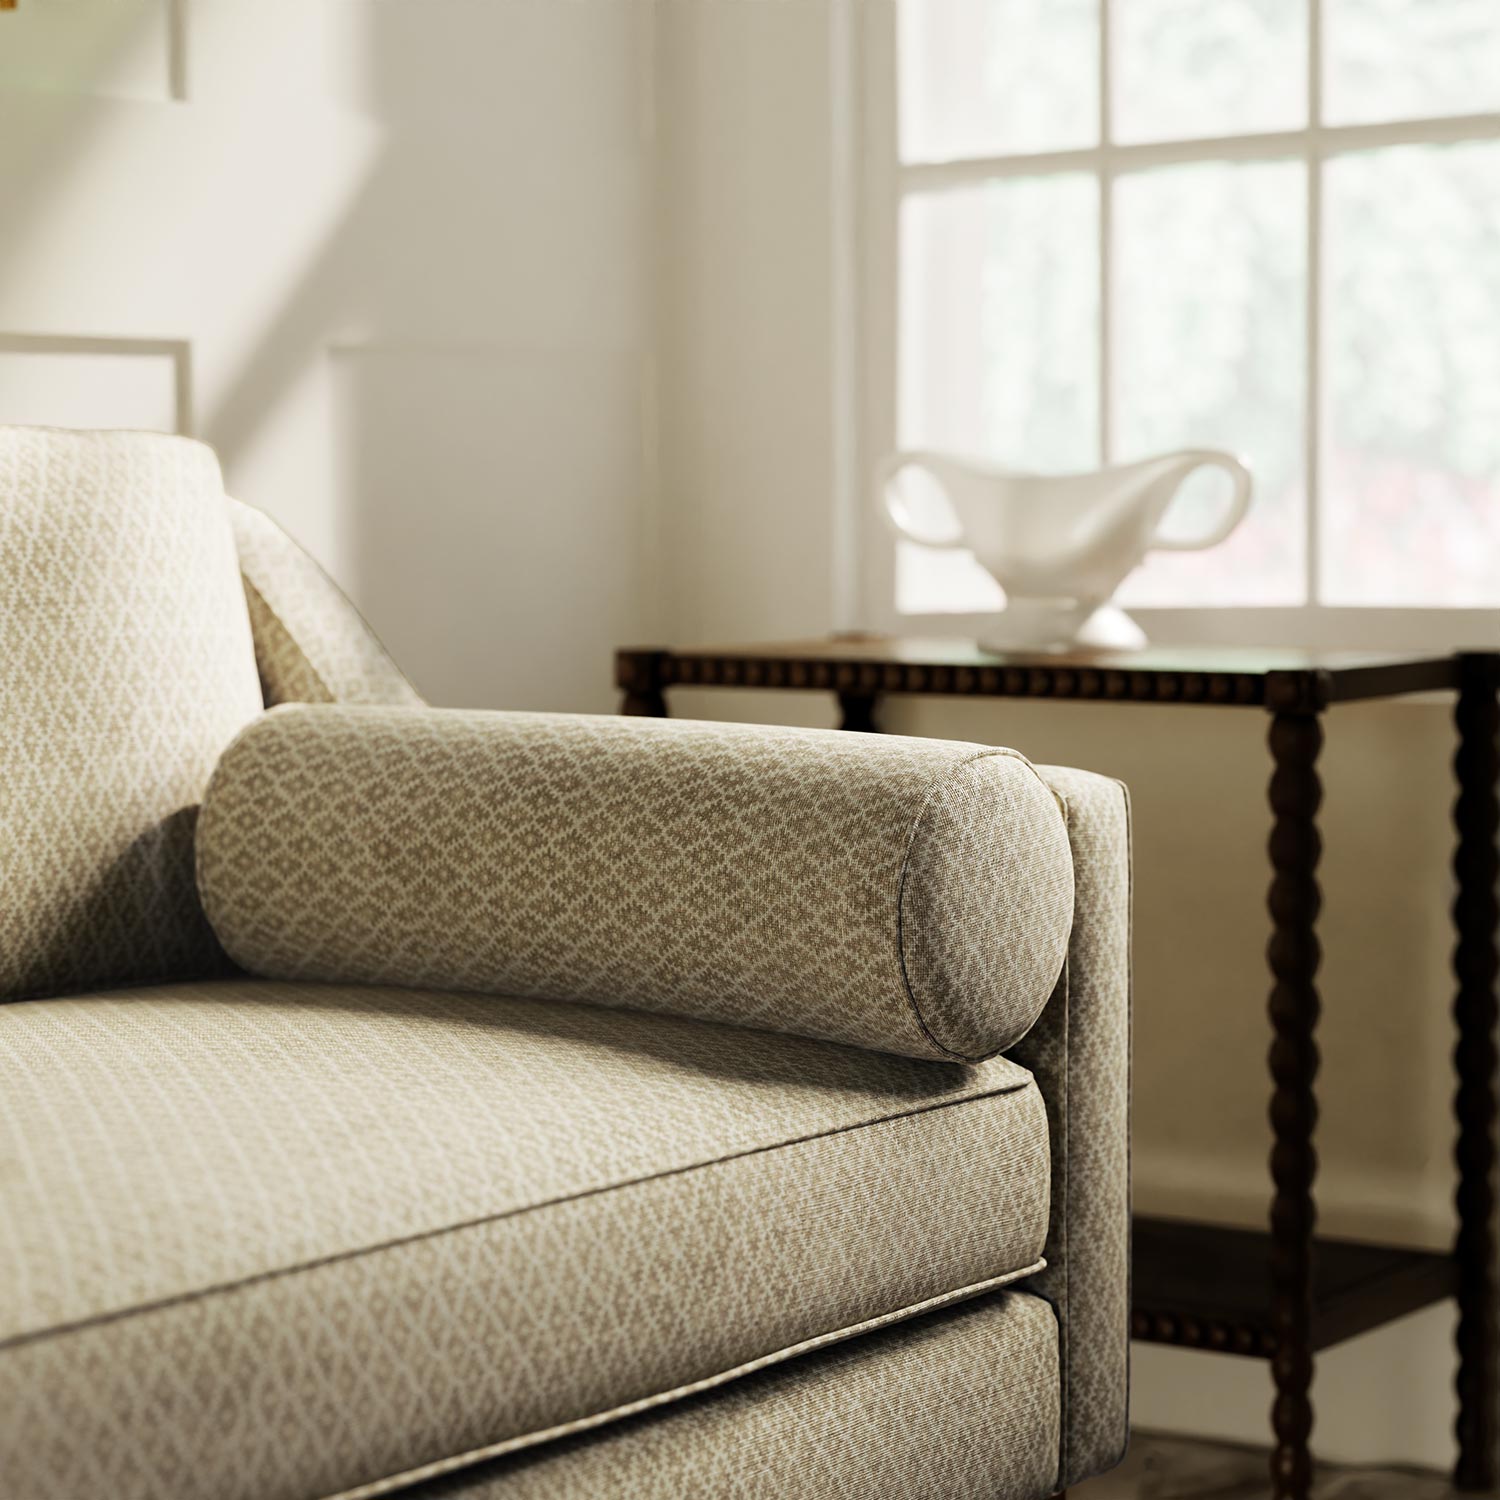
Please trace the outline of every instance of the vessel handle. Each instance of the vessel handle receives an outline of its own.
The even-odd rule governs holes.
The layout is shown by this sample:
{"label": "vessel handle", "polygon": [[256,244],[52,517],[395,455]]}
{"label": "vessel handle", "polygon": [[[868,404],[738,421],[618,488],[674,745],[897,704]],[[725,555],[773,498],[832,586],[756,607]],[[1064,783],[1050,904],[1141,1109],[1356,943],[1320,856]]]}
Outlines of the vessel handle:
{"label": "vessel handle", "polygon": [[903,508],[892,490],[893,481],[908,467],[924,468],[942,487],[942,482],[937,466],[942,460],[936,453],[920,450],[906,450],[890,454],[877,465],[875,491],[878,509],[887,526],[897,537],[929,548],[947,550],[965,550],[968,544],[962,536],[949,540],[932,539],[912,529],[903,514]]}
{"label": "vessel handle", "polygon": [[1174,496],[1189,475],[1204,467],[1219,467],[1232,478],[1234,489],[1230,504],[1217,526],[1203,536],[1186,540],[1163,537],[1159,530],[1149,546],[1155,551],[1197,551],[1213,547],[1227,539],[1247,514],[1252,496],[1252,477],[1249,470],[1241,460],[1227,453],[1207,451],[1195,456],[1195,461],[1179,477]]}

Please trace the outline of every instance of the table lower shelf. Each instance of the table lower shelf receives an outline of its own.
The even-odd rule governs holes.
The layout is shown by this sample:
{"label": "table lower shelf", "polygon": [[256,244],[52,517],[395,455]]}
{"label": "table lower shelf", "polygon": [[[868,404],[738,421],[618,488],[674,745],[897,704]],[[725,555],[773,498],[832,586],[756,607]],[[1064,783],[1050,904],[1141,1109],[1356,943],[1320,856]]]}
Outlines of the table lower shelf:
{"label": "table lower shelf", "polygon": [[[1268,1269],[1269,1233],[1177,1220],[1136,1216],[1133,1228],[1133,1339],[1264,1358],[1274,1355],[1275,1345],[1269,1312]],[[1313,1348],[1323,1349],[1447,1297],[1454,1292],[1453,1262],[1444,1253],[1320,1238],[1316,1245]]]}

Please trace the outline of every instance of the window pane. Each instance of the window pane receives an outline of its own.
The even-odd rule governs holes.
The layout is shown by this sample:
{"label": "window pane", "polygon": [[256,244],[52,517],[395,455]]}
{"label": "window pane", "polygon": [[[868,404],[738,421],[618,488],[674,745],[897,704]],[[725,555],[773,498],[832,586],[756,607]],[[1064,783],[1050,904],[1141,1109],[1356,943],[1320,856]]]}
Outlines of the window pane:
{"label": "window pane", "polygon": [[1325,0],[1325,115],[1332,124],[1500,110],[1500,7],[1495,0]]}
{"label": "window pane", "polygon": [[[981,455],[1021,469],[1064,471],[1095,466],[1098,459],[1098,183],[1092,175],[1069,174],[1050,177],[1005,179],[955,190],[910,196],[903,207],[899,444]],[[993,581],[966,556],[901,545],[898,567],[898,607],[906,611],[993,609],[1001,597]]]}
{"label": "window pane", "polygon": [[1112,9],[1113,55],[1113,131],[1117,141],[1136,141],[1235,134],[1303,127],[1307,116],[1307,41],[1306,0],[1116,0]]}
{"label": "window pane", "polygon": [[[1113,414],[1115,456],[1123,460],[1184,447],[1217,447],[1242,455],[1254,474],[1255,496],[1249,517],[1223,546],[1199,553],[1154,554],[1126,583],[1119,596],[1127,605],[1293,605],[1304,600],[1305,176],[1300,162],[1192,164],[1121,176],[1115,187]],[[1208,471],[1191,479],[1166,518],[1173,533],[1183,536],[1208,532],[1225,501],[1222,478]]]}
{"label": "window pane", "polygon": [[1325,602],[1348,605],[1500,606],[1500,161],[1500,142],[1467,145],[1406,147],[1339,157],[1328,164],[1325,190],[1327,279],[1325,334],[1326,398],[1322,438],[1321,584]]}
{"label": "window pane", "polygon": [[1097,0],[900,0],[898,41],[901,108],[901,155],[907,161],[937,160],[1094,145],[1099,138]]}

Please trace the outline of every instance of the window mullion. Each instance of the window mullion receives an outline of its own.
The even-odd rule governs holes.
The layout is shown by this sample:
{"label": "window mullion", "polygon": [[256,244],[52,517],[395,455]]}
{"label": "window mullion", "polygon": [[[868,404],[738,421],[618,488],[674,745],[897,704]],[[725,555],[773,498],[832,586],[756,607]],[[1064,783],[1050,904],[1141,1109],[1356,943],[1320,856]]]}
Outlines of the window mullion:
{"label": "window mullion", "polygon": [[1100,159],[1098,177],[1099,204],[1098,211],[1099,242],[1098,337],[1099,370],[1098,411],[1099,454],[1101,466],[1110,464],[1114,451],[1113,414],[1113,348],[1112,289],[1114,172],[1110,161],[1113,140],[1112,109],[1112,51],[1111,0],[1098,0]]}
{"label": "window mullion", "polygon": [[1431,118],[1402,118],[1365,124],[1327,125],[1285,131],[1127,143],[1117,142],[1050,152],[1007,154],[936,161],[897,161],[902,191],[934,191],[1007,176],[1044,176],[1066,172],[1097,171],[1106,166],[1115,173],[1196,162],[1266,161],[1294,157],[1308,150],[1312,137],[1324,156],[1413,144],[1449,144],[1500,139],[1500,113]]}
{"label": "window mullion", "polygon": [[1311,609],[1319,607],[1321,591],[1321,502],[1322,326],[1323,153],[1321,139],[1323,124],[1322,87],[1323,17],[1321,0],[1307,0],[1308,42],[1308,148],[1306,154],[1306,180],[1305,353],[1304,558],[1306,602]]}

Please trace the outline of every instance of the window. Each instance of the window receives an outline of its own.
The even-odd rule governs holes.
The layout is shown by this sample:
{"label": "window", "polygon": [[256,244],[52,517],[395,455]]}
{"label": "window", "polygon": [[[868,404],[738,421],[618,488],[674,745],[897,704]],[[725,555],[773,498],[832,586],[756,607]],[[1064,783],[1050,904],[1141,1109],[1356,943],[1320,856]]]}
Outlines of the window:
{"label": "window", "polygon": [[[1120,593],[1153,634],[1380,644],[1365,626],[1378,614],[1399,639],[1492,638],[1500,601],[1500,2],[1472,0],[898,0],[887,32],[869,39],[871,378],[888,386],[869,400],[872,448],[931,447],[983,455],[1016,468],[1061,472],[1192,445],[1239,451],[1256,473],[1256,500],[1247,522],[1218,550],[1151,556]],[[948,617],[999,607],[999,590],[968,555],[897,544],[877,583],[902,616]],[[1222,503],[1214,474],[1185,488],[1168,523],[1186,530]]]}

